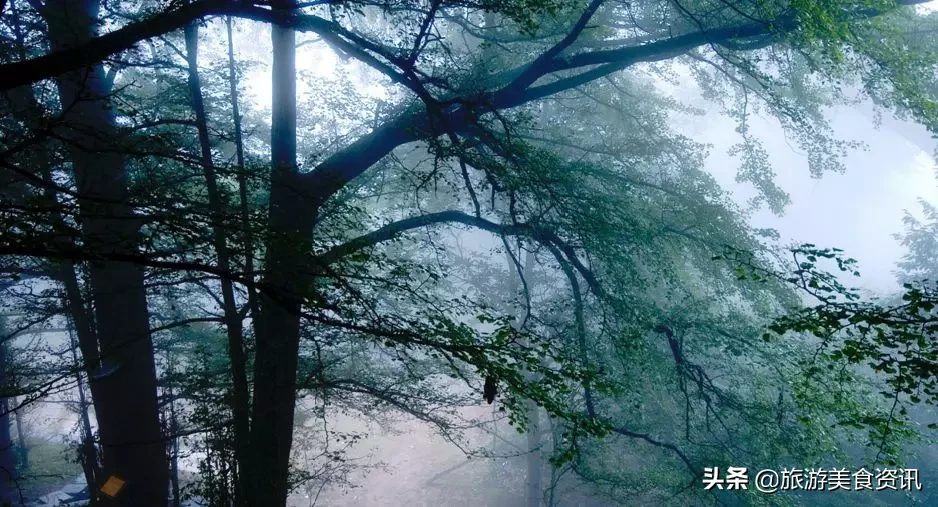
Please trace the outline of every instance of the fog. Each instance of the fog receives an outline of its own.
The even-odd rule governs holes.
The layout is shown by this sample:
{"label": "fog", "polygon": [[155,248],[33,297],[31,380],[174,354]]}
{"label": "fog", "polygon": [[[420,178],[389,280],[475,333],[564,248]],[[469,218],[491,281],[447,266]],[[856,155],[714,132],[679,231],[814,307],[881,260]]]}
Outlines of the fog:
{"label": "fog", "polygon": [[[938,455],[935,448],[938,290],[898,268],[902,260],[927,273],[938,260],[938,143],[938,27],[938,2],[558,2],[178,2],[12,1],[0,1],[0,466],[0,506],[342,506],[934,505]],[[916,471],[924,487],[857,493],[793,487],[775,496],[758,488],[706,488],[708,478],[736,467]],[[813,174],[811,163],[839,150],[838,140],[850,147],[832,159],[844,169]]]}

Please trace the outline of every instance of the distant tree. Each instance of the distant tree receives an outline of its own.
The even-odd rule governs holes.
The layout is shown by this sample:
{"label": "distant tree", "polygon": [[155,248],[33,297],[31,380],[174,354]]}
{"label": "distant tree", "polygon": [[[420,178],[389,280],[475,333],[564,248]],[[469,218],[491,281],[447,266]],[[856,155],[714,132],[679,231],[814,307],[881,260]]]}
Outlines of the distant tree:
{"label": "distant tree", "polygon": [[[17,482],[19,478],[17,467],[16,451],[11,433],[11,419],[10,398],[4,395],[0,403],[0,505],[12,505],[20,500],[17,494]],[[0,389],[7,392],[11,391],[10,373],[12,369],[8,351],[9,347],[7,343],[0,343]],[[0,316],[0,335],[5,337],[8,333],[4,317]]]}
{"label": "distant tree", "polygon": [[902,234],[897,234],[896,237],[907,250],[905,254],[898,264],[896,275],[901,283],[920,282],[924,280],[938,281],[938,210],[931,204],[923,200],[919,200],[919,205],[923,214],[923,220],[920,220],[907,210],[903,219],[905,230]]}

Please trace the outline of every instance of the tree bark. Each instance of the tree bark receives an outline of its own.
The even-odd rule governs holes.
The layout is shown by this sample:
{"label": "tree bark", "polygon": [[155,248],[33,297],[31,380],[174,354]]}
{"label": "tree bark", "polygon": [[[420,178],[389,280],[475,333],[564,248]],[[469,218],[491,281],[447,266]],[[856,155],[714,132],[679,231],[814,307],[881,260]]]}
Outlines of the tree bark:
{"label": "tree bark", "polygon": [[[168,481],[167,462],[158,409],[155,365],[149,330],[149,319],[142,267],[128,262],[100,261],[91,263],[89,273],[101,365],[90,381],[96,384],[94,400],[103,454],[103,478],[114,476],[126,482],[116,498],[104,497],[102,503],[106,505],[166,506]],[[70,141],[69,152],[79,195],[80,219],[85,249],[104,253],[133,254],[137,249],[139,224],[128,204],[125,158],[110,144],[115,137],[114,117],[106,98],[110,91],[101,64],[56,77],[65,123],[61,135]],[[95,0],[49,0],[43,12],[49,29],[49,39],[54,52],[85,44],[94,37],[98,21],[99,3]]]}
{"label": "tree bark", "polygon": [[[281,290],[275,300],[269,292],[261,297],[262,337],[257,337],[251,436],[253,476],[241,478],[251,482],[250,505],[254,507],[285,505],[289,485],[288,480],[294,421],[296,377],[300,324],[299,314],[307,291],[311,285],[311,274],[302,268],[309,249],[316,204],[311,198],[300,193],[299,174],[296,162],[296,101],[295,30],[274,26],[272,30],[273,53],[272,78],[271,174],[268,231],[264,282]],[[294,4],[289,0],[271,2],[274,9],[291,10]]]}

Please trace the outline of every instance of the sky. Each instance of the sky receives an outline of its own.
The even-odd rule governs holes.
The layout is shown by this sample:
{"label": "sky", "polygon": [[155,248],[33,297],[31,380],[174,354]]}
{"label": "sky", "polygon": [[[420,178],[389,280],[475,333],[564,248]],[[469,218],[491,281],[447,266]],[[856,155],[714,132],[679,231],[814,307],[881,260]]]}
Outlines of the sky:
{"label": "sky", "polygon": [[[791,202],[783,216],[777,217],[766,211],[755,214],[751,223],[756,227],[771,227],[779,231],[784,242],[810,242],[822,247],[837,247],[858,260],[863,275],[856,285],[874,292],[889,292],[899,289],[892,272],[904,251],[893,235],[902,230],[902,217],[906,210],[918,215],[917,198],[938,203],[938,189],[933,152],[938,143],[929,143],[929,136],[922,126],[891,120],[877,131],[870,115],[862,109],[842,108],[831,112],[832,125],[839,138],[862,141],[868,149],[850,154],[846,159],[847,171],[843,174],[827,174],[821,179],[812,179],[807,168],[806,156],[787,143],[779,128],[771,121],[758,122],[754,128],[768,150],[775,166],[778,184],[791,195]],[[721,117],[704,104],[711,113],[683,127],[696,140],[712,144],[707,169],[743,203],[752,195],[751,188],[734,182],[737,162],[725,152],[737,139],[732,122]],[[246,76],[246,98],[259,106],[270,108],[270,77],[269,70],[270,40],[266,30],[252,27],[240,33],[236,42],[240,57],[259,62]],[[333,52],[321,43],[300,45],[297,58],[299,72],[319,77],[327,77],[333,74],[340,62]],[[922,11],[938,10],[938,0],[917,7]],[[314,38],[305,34],[297,34],[298,42]],[[914,132],[913,141],[902,133]],[[298,91],[302,96],[304,90],[301,85]]]}
{"label": "sky", "polygon": [[[882,128],[875,129],[872,118],[863,109],[841,108],[833,111],[829,118],[836,135],[843,139],[862,141],[867,149],[849,153],[845,160],[845,173],[827,173],[819,179],[812,178],[808,169],[806,154],[789,144],[773,121],[757,121],[753,131],[764,143],[777,174],[776,181],[791,197],[791,203],[780,218],[765,210],[754,214],[751,222],[754,227],[770,227],[779,231],[783,243],[813,243],[821,247],[835,247],[843,249],[846,255],[858,260],[862,276],[854,285],[879,294],[899,289],[892,272],[905,250],[892,235],[902,230],[902,219],[906,210],[919,217],[918,198],[938,204],[938,187],[932,150],[926,151],[896,131],[921,131],[921,138],[929,139],[924,127],[895,120],[885,122]],[[732,192],[741,204],[753,195],[751,186],[738,184],[734,181],[738,161],[725,153],[737,139],[733,122],[711,112],[686,128],[697,141],[713,144],[706,166],[724,188]]]}

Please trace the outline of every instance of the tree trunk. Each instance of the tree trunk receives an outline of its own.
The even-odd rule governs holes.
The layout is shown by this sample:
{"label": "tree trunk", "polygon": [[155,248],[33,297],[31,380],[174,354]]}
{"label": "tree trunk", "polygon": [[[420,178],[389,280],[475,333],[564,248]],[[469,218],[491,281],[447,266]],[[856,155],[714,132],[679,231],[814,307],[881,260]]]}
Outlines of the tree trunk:
{"label": "tree trunk", "polygon": [[[16,456],[10,428],[11,423],[9,413],[9,398],[0,398],[0,439],[0,506],[15,505],[21,503],[17,490],[18,471],[16,465]],[[8,347],[8,343],[0,343],[0,389],[10,389],[8,372],[9,368]],[[0,322],[0,331],[2,331],[2,322]]]}
{"label": "tree trunk", "polygon": [[[49,263],[48,276],[62,284],[67,294],[63,302],[67,320],[67,328],[72,345],[73,358],[77,364],[75,337],[76,332],[86,374],[90,375],[96,370],[99,357],[97,342],[89,316],[82,299],[74,264],[67,261]],[[96,489],[97,454],[88,412],[88,404],[85,399],[84,382],[80,373],[75,372],[78,384],[83,436],[79,451],[89,491]],[[54,227],[63,227],[63,217],[56,215],[59,205],[51,173],[51,165],[47,151],[41,148],[28,152],[29,168],[48,184],[43,190],[42,202]],[[41,128],[34,123],[43,117],[44,111],[36,96],[32,86],[23,86],[10,91],[8,97],[17,117],[34,128]],[[10,7],[14,37],[20,49],[25,47],[25,38],[16,2],[10,1]],[[24,443],[17,449],[19,462],[28,464],[28,452]],[[55,242],[68,243],[67,234],[63,234]],[[23,441],[22,426],[17,424],[19,440]],[[96,497],[92,493],[90,506],[96,505]],[[23,186],[24,198],[28,187]],[[25,54],[20,54],[21,59],[26,59]]]}
{"label": "tree trunk", "polygon": [[[81,430],[82,438],[79,451],[81,464],[90,494],[94,491],[99,481],[98,477],[99,473],[97,462],[97,450],[95,445],[85,393],[85,384],[84,379],[80,371],[76,371],[76,384],[79,400]],[[79,346],[75,334],[73,319],[67,317],[66,321],[73,361],[78,364],[79,358],[77,350]],[[97,495],[89,494],[89,506],[97,505]],[[68,300],[65,300],[65,307],[69,308]]]}
{"label": "tree trunk", "polygon": [[[195,113],[201,152],[201,159],[209,201],[213,239],[219,268],[226,271],[232,267],[227,244],[228,240],[225,225],[226,205],[219,189],[212,157],[198,65],[198,23],[189,23],[185,29],[185,39],[188,68],[188,81],[193,109]],[[243,474],[249,474],[249,395],[246,372],[246,360],[243,342],[243,328],[242,319],[235,299],[233,285],[230,279],[222,278],[221,283],[224,318],[227,332],[233,391],[232,407],[235,438],[234,446],[235,460]],[[235,484],[235,499],[236,505],[244,495],[241,487]]]}
{"label": "tree trunk", "polygon": [[[226,19],[228,47],[229,92],[232,111],[238,180],[240,204],[239,210],[241,222],[245,276],[253,280],[255,275],[254,258],[254,235],[253,228],[250,218],[250,204],[248,200],[248,186],[243,144],[241,118],[239,108],[239,102],[232,30],[232,20],[229,15]],[[250,286],[246,288],[255,336],[259,336],[258,332],[260,328],[258,324],[261,313],[256,289]]]}
{"label": "tree trunk", "polygon": [[[269,219],[264,280],[267,287],[277,287],[276,296],[266,291],[261,298],[262,335],[257,337],[255,361],[255,382],[251,434],[253,477],[241,477],[251,483],[251,507],[282,506],[286,504],[290,458],[294,422],[296,375],[300,325],[299,314],[312,278],[303,261],[309,249],[316,203],[313,198],[297,191],[303,187],[296,162],[296,108],[295,35],[292,29],[274,26],[272,30],[273,52],[273,82],[271,140],[271,163]],[[291,10],[294,2],[281,0],[271,3],[275,9]]]}
{"label": "tree trunk", "polygon": [[543,498],[542,477],[542,468],[540,428],[540,413],[538,405],[530,400],[526,400],[528,421],[527,434],[527,453],[526,457],[527,473],[527,507],[541,507]]}
{"label": "tree trunk", "polygon": [[[28,471],[30,467],[29,452],[29,448],[26,442],[26,436],[25,423],[23,419],[23,407],[13,411],[17,433],[17,438],[15,448],[17,460],[17,466],[20,472]],[[14,403],[16,402],[15,398]]]}
{"label": "tree trunk", "polygon": [[[85,374],[90,377],[98,368],[99,352],[90,314],[83,301],[74,262],[65,261],[49,264],[48,276],[62,284],[65,291],[63,305],[74,361],[78,363],[76,348],[80,348]],[[85,398],[84,381],[80,372],[76,372],[82,427],[82,439],[80,451],[83,470],[90,493],[96,489],[96,478],[99,474],[96,448],[88,411],[89,405]],[[50,214],[50,220],[54,227],[67,229],[61,216],[56,214],[59,207],[57,194],[51,172],[51,165],[47,151],[40,148],[28,153],[30,165],[46,184],[43,190],[43,204]],[[31,125],[43,117],[44,111],[36,96],[32,86],[23,86],[10,91],[8,97],[18,117],[28,125],[39,129],[39,125]],[[16,1],[10,1],[10,7],[14,37],[20,48],[25,48],[25,41]],[[55,240],[64,244],[69,242],[67,233]],[[90,494],[90,506],[96,506],[96,495]],[[21,54],[21,59],[26,59],[25,54]]]}
{"label": "tree trunk", "polygon": [[[155,366],[149,330],[143,267],[126,262],[102,261],[91,263],[89,272],[101,366],[90,381],[96,384],[94,401],[103,455],[104,478],[114,476],[125,483],[116,498],[103,498],[105,505],[166,506],[168,479],[167,463],[158,410]],[[56,78],[65,122],[60,134],[69,141],[69,152],[79,195],[80,218],[85,248],[103,253],[132,254],[137,251],[139,225],[127,203],[127,187],[124,158],[110,143],[115,139],[114,116],[105,98],[110,91],[101,64]],[[63,50],[90,40],[96,31],[99,6],[96,0],[48,0],[43,12],[48,25],[52,51]]]}
{"label": "tree trunk", "polygon": [[170,399],[169,428],[171,439],[170,473],[171,493],[171,507],[180,507],[181,503],[181,493],[179,481],[179,440],[178,431],[179,431],[177,414],[175,408],[175,394],[171,388],[169,392]]}
{"label": "tree trunk", "polygon": [[[543,495],[542,480],[542,467],[540,427],[540,411],[538,405],[532,400],[526,400],[525,404],[528,423],[526,434],[527,447],[526,462],[526,506],[531,507],[541,507]],[[509,281],[509,289],[512,297],[518,294],[521,283],[521,275],[528,284],[534,268],[534,256],[530,251],[526,252],[522,272],[518,273],[517,259],[507,251],[510,246],[506,240],[505,246],[508,257]],[[527,308],[522,316],[516,311],[512,325],[515,329],[520,329],[523,321],[527,316]],[[536,382],[537,378],[529,373],[526,377],[528,382]],[[529,285],[526,290],[531,290]]]}

